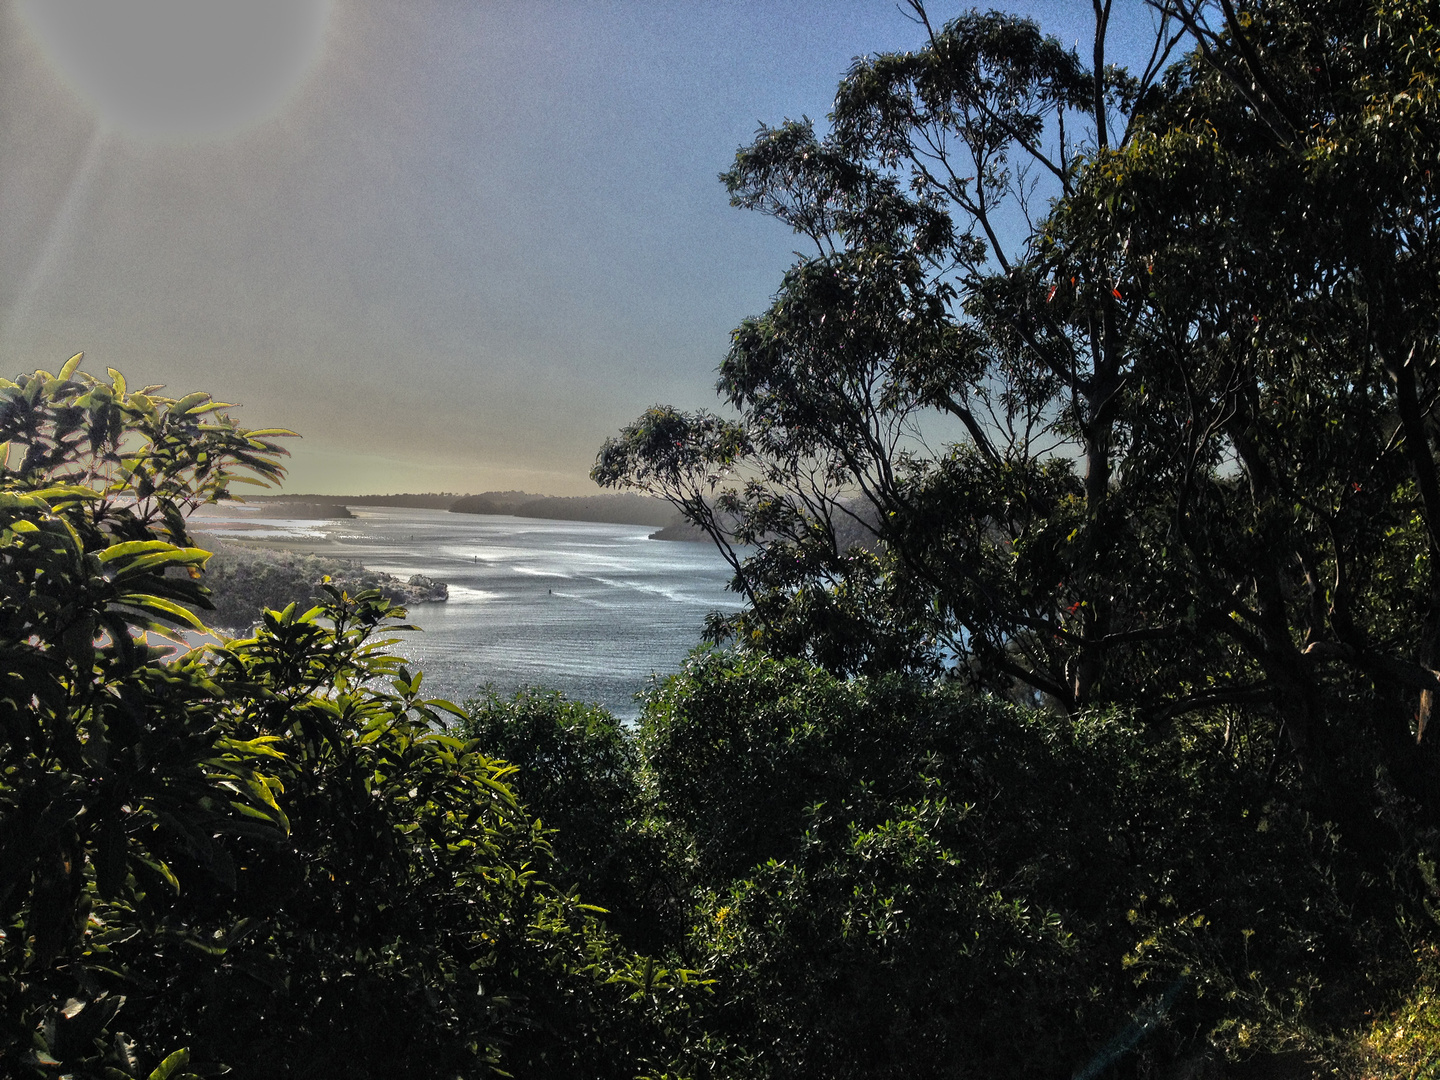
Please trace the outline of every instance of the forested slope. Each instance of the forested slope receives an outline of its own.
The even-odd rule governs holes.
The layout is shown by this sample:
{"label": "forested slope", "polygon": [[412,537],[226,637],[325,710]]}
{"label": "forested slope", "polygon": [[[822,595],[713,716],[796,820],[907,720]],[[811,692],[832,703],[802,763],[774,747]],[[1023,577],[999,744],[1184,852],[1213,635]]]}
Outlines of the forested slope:
{"label": "forested slope", "polygon": [[259,623],[265,609],[282,609],[294,602],[308,607],[325,597],[324,582],[354,596],[372,590],[396,606],[443,601],[449,597],[446,584],[418,574],[405,581],[387,573],[367,570],[355,560],[332,558],[223,541],[196,533],[195,541],[212,555],[206,562],[204,579],[212,608],[203,614],[210,625],[233,631],[248,631]]}
{"label": "forested slope", "polygon": [[649,690],[636,726],[541,690],[458,705],[425,698],[422,678],[376,643],[402,614],[374,592],[266,613],[252,634],[178,657],[149,636],[198,628],[211,556],[190,536],[187,513],[242,479],[278,480],[283,432],[242,430],[203,392],[172,399],[67,365],[0,383],[0,1072],[24,1077],[421,1076],[801,1078],[1433,1076],[1440,1065],[1440,761],[1431,714],[1440,679],[1440,265],[1433,166],[1440,157],[1440,25],[1430,2],[1166,0],[1146,70],[1107,67],[1107,5],[1083,54],[1014,16],[973,12],[937,26],[917,3],[914,50],[859,58],[840,85],[827,131],[801,120],[761,129],[724,178],[735,204],[773,216],[813,247],[786,273],[769,307],[737,328],[719,375],[725,415],[653,407],[600,451],[596,479],[665,499],[724,548],[747,604],[708,627],[715,644]]}

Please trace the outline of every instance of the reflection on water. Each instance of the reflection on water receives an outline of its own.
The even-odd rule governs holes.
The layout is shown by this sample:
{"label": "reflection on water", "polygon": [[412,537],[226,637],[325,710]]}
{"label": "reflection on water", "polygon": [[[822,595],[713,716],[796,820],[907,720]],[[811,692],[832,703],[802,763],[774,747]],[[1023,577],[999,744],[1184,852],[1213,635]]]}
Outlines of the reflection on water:
{"label": "reflection on water", "polygon": [[[699,641],[705,615],[712,610],[734,610],[740,601],[724,588],[731,574],[718,553],[708,544],[648,540],[648,527],[454,514],[438,511],[358,507],[354,519],[300,523],[263,520],[245,514],[246,529],[233,531],[214,519],[194,522],[199,529],[238,540],[261,538],[306,552],[356,558],[369,568],[406,578],[418,573],[449,583],[450,601],[414,606],[409,618],[425,632],[404,635],[394,649],[425,672],[424,687],[432,694],[463,701],[488,683],[507,693],[523,685],[544,685],[581,700],[598,701],[623,718],[637,715],[634,697],[653,673],[672,673]],[[275,525],[282,535],[271,535],[264,525]]]}

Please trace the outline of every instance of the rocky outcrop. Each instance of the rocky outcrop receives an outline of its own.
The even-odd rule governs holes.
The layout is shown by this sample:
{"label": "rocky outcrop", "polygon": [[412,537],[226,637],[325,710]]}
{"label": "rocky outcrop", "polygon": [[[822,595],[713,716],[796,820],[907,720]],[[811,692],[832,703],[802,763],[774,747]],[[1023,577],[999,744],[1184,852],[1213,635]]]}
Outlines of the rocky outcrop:
{"label": "rocky outcrop", "polygon": [[213,553],[204,570],[203,582],[210,590],[214,610],[197,612],[205,623],[236,632],[256,625],[264,609],[282,609],[292,602],[308,607],[321,596],[321,582],[328,577],[333,585],[352,595],[374,589],[393,603],[403,607],[448,600],[448,585],[418,573],[406,581],[385,573],[369,570],[355,561],[238,544],[207,537],[197,537],[198,544]]}
{"label": "rocky outcrop", "polygon": [[700,527],[688,521],[681,520],[670,524],[650,534],[648,538],[652,540],[693,542],[700,542],[711,543],[711,537]]}
{"label": "rocky outcrop", "polygon": [[449,509],[455,513],[510,515],[542,519],[584,521],[601,523],[661,526],[673,523],[679,517],[673,507],[662,499],[628,493],[570,497],[538,496],[522,492],[507,491],[468,496],[456,500]]}
{"label": "rocky outcrop", "polygon": [[[393,601],[404,604],[447,601],[449,597],[448,585],[425,575],[417,574],[410,577],[405,583],[406,595],[402,598],[386,596]],[[385,591],[385,586],[381,586],[382,592]]]}

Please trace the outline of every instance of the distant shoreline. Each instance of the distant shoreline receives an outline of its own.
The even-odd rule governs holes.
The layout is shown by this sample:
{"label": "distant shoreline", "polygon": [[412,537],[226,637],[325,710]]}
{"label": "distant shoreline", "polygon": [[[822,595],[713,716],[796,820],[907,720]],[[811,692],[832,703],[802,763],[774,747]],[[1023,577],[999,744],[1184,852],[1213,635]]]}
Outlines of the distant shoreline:
{"label": "distant shoreline", "polygon": [[542,519],[647,526],[657,529],[649,538],[670,541],[709,541],[704,532],[688,525],[668,502],[658,498],[626,493],[610,493],[585,496],[547,496],[518,491],[491,491],[473,495],[444,492],[354,496],[311,494],[248,496],[244,503],[270,510],[286,510],[281,516],[298,520],[322,520],[352,517],[351,507],[379,506],[397,508],[443,510],[454,513],[515,516]]}

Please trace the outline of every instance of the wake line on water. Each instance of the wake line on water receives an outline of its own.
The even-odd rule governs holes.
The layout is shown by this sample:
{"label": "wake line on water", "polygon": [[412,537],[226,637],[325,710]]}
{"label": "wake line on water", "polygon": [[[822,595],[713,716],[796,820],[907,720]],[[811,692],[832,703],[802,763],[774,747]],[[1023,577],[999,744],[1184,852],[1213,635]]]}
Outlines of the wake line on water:
{"label": "wake line on water", "polygon": [[509,567],[513,572],[528,576],[550,578],[562,580],[573,580],[573,575],[558,571],[541,570],[531,567],[517,565]]}
{"label": "wake line on water", "polygon": [[499,592],[452,584],[448,586],[449,598],[445,603],[459,605],[477,603],[489,603],[503,599],[504,595]]}
{"label": "wake line on water", "polygon": [[[598,583],[612,588],[627,589],[646,594],[655,595],[677,603],[709,607],[713,606],[717,601],[708,600],[680,590],[646,584],[639,582],[609,579],[597,576],[590,578]],[[737,601],[735,606],[740,606],[741,602]],[[721,606],[726,606],[722,599]]]}

